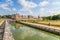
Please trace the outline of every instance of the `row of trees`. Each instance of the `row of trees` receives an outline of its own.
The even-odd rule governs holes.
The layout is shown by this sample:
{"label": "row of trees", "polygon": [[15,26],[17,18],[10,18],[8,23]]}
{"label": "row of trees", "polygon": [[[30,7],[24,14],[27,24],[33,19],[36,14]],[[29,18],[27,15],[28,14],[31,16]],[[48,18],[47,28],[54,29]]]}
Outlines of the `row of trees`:
{"label": "row of trees", "polygon": [[0,17],[1,18],[2,18],[1,14]]}
{"label": "row of trees", "polygon": [[1,16],[0,14],[0,18],[11,18],[11,15],[5,15]]}
{"label": "row of trees", "polygon": [[43,20],[60,20],[60,14],[51,16],[43,17],[42,16]]}

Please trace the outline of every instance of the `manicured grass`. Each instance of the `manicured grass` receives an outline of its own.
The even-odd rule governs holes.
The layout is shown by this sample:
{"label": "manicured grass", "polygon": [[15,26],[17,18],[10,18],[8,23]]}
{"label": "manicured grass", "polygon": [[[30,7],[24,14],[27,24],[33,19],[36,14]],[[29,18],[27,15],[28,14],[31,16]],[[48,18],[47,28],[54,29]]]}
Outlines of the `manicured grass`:
{"label": "manicured grass", "polygon": [[40,21],[37,23],[42,24],[53,26],[59,26],[60,28],[60,20],[51,20],[49,21]]}
{"label": "manicured grass", "polygon": [[27,20],[24,22],[29,22],[33,23],[40,24],[51,26],[55,26],[60,27],[60,20],[43,20],[45,21],[37,20]]}

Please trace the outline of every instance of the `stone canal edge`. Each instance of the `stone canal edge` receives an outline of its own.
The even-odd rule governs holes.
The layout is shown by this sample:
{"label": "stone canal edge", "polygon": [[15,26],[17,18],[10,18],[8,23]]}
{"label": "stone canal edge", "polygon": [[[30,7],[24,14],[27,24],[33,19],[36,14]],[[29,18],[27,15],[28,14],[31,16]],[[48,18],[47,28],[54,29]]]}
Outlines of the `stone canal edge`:
{"label": "stone canal edge", "polygon": [[14,38],[11,31],[10,30],[9,26],[8,28],[8,24],[7,19],[5,23],[4,35],[3,36],[3,40],[14,40]]}

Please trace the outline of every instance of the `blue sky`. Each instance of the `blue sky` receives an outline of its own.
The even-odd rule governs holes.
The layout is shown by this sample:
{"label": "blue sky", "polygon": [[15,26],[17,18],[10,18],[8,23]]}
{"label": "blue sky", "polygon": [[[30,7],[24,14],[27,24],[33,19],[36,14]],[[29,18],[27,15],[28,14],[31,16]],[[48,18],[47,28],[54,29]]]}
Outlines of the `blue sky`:
{"label": "blue sky", "polygon": [[46,16],[53,15],[60,14],[60,0],[0,0],[0,15],[10,14],[14,14],[18,13],[22,15],[27,15],[40,16]]}

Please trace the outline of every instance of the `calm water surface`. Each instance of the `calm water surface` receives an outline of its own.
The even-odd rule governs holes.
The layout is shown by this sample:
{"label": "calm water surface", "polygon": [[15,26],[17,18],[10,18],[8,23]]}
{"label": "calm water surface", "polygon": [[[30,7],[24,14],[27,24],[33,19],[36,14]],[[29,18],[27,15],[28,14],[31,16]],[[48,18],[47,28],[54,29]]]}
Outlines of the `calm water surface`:
{"label": "calm water surface", "polygon": [[16,23],[13,23],[9,24],[11,30],[13,34],[15,40],[60,40],[60,36],[53,34],[40,30],[34,28],[24,25]]}

